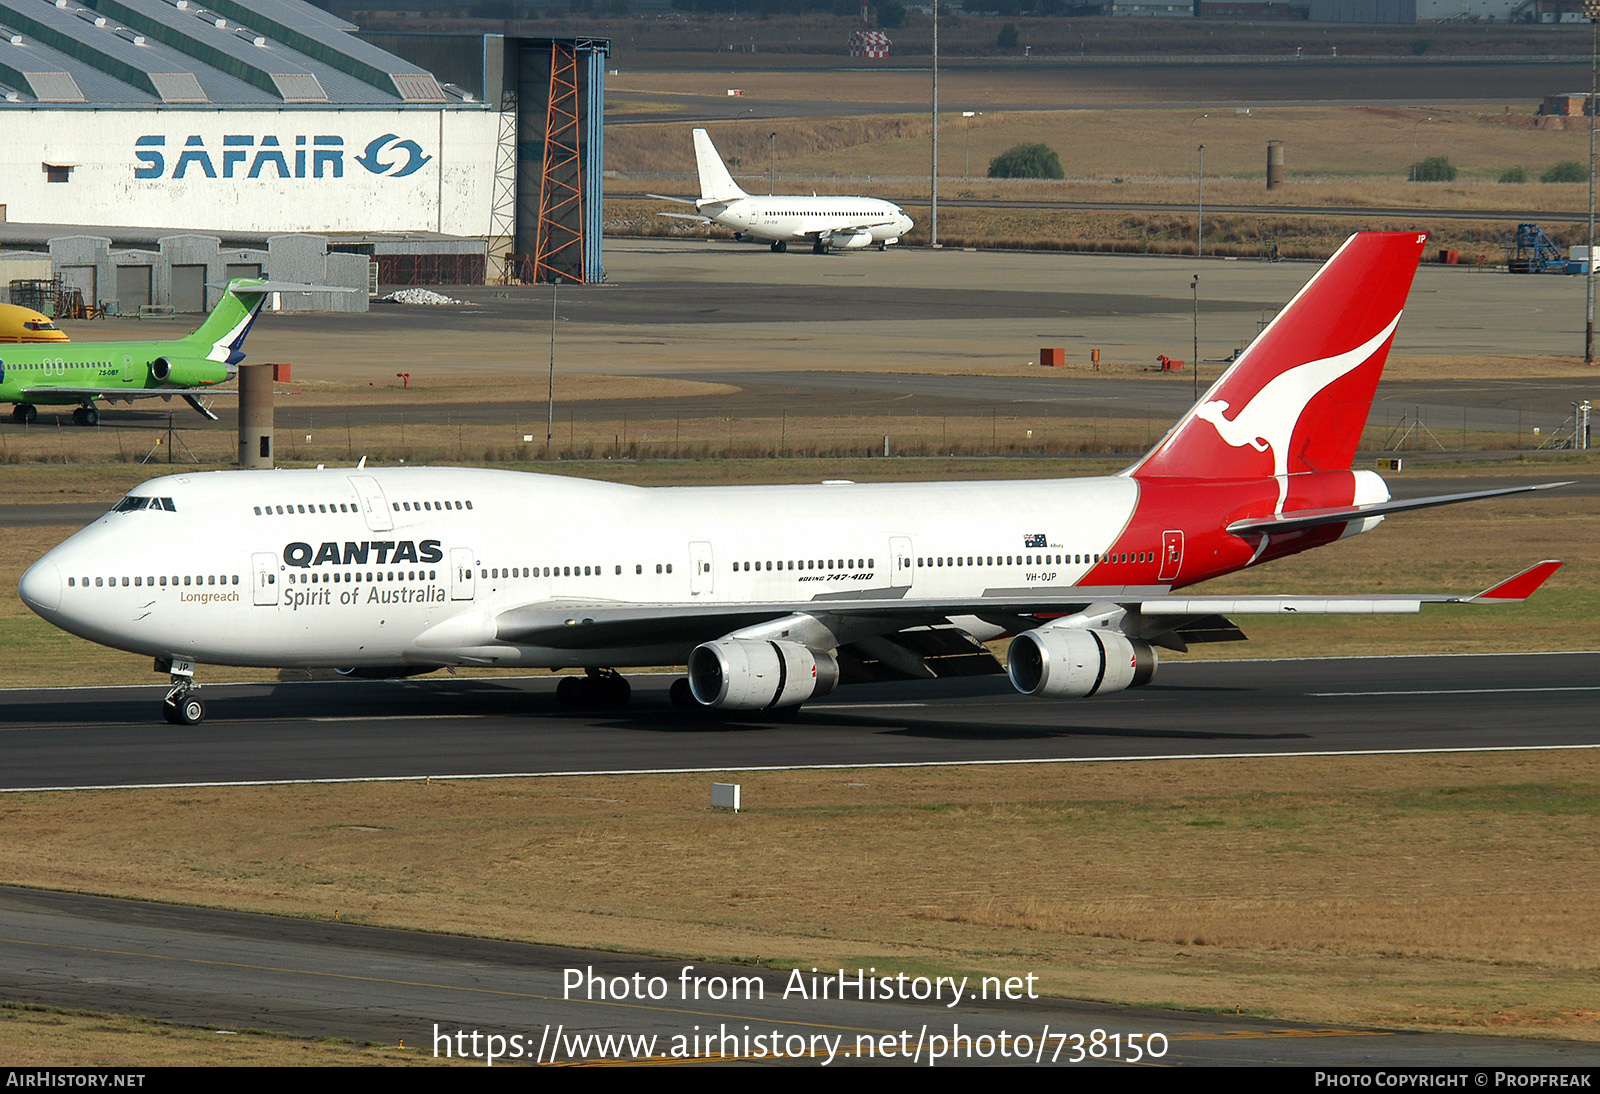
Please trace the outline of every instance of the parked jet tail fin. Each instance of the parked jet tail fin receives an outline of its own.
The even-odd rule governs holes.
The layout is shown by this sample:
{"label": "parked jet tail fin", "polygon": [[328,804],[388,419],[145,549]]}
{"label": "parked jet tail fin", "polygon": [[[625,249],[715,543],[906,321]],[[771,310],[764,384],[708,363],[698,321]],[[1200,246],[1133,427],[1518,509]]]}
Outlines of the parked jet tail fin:
{"label": "parked jet tail fin", "polygon": [[1136,478],[1258,479],[1314,471],[1343,470],[1350,468],[1427,237],[1424,232],[1363,232],[1352,235],[1157,446],[1127,473]]}
{"label": "parked jet tail fin", "polygon": [[198,355],[213,361],[236,364],[243,359],[242,344],[268,293],[272,291],[271,283],[257,279],[236,279],[229,281],[222,297],[202,324],[184,340],[193,344]]}
{"label": "parked jet tail fin", "polygon": [[734,181],[705,129],[697,128],[693,131],[694,144],[701,189],[700,204],[737,200],[748,196]]}

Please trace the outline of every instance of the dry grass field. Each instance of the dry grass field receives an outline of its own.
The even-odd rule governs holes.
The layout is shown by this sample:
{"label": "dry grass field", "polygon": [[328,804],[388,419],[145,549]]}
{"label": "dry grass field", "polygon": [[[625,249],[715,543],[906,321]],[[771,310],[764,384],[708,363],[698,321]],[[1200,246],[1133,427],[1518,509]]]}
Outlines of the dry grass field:
{"label": "dry grass field", "polygon": [[[1534,117],[1526,101],[1498,107],[1271,106],[1207,111],[1163,109],[1001,110],[964,120],[958,112],[941,120],[941,197],[1019,203],[1041,201],[1194,204],[1362,208],[1416,208],[1417,214],[1368,218],[1287,211],[1281,216],[1222,214],[1208,217],[1207,240],[1212,253],[1255,255],[1275,243],[1285,257],[1319,257],[1353,228],[1425,228],[1434,232],[1436,245],[1503,262],[1502,240],[1520,219],[1587,209],[1584,184],[1540,183],[1539,176],[1561,161],[1587,162],[1587,129],[1580,119]],[[779,191],[864,192],[905,202],[919,225],[906,242],[927,242],[931,123],[925,114],[730,122],[708,126],[720,151],[751,193],[764,192],[768,182],[769,134],[774,132]],[[980,209],[941,207],[940,242],[950,246],[1048,247],[1193,253],[1194,213],[1182,212]],[[613,125],[607,135],[609,190],[690,193],[695,175],[689,124]],[[987,179],[988,161],[1016,144],[1037,141],[1058,150],[1067,178],[1057,182]],[[657,217],[664,203],[610,200],[606,209],[610,231],[689,235],[684,223]],[[1450,183],[1408,181],[1412,163],[1431,156],[1447,156],[1461,173]],[[1267,141],[1285,142],[1287,185],[1269,193],[1264,186]],[[730,78],[719,74],[646,73],[634,79],[696,89]],[[1501,209],[1512,211],[1505,221],[1428,218],[1427,209]],[[830,85],[844,99],[869,94],[882,73],[847,76]],[[787,81],[816,81],[814,76],[772,73],[774,98],[794,93]],[[1580,226],[1553,222],[1545,228],[1568,244],[1579,242]],[[1497,181],[1513,167],[1525,170],[1529,183]],[[1198,182],[1200,144],[1205,145],[1203,193]]]}
{"label": "dry grass field", "polygon": [[[1600,960],[1591,907],[1600,872],[1600,755],[1587,752],[1445,757],[1280,759],[925,770],[740,773],[746,810],[733,816],[705,808],[707,775],[106,792],[4,797],[0,874],[15,883],[475,935],[716,959],[981,974],[1036,971],[1047,994],[1370,1026],[1600,1039],[1593,987]],[[0,1045],[18,1032],[18,1022],[0,1020]]]}

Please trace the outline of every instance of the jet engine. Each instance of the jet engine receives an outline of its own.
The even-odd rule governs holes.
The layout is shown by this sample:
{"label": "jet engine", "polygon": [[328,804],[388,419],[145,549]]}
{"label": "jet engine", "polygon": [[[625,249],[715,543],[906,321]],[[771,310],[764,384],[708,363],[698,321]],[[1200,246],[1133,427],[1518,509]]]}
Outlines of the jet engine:
{"label": "jet engine", "polygon": [[796,706],[810,699],[831,693],[839,681],[839,666],[834,654],[788,641],[726,638],[697,646],[689,655],[687,676],[694,699],[704,706],[735,710],[760,710]]}
{"label": "jet engine", "polygon": [[155,358],[150,364],[151,374],[157,382],[182,387],[188,387],[220,383],[230,378],[229,370],[225,364],[204,359],[182,358],[169,358],[164,356]]}
{"label": "jet engine", "polygon": [[873,243],[872,234],[869,230],[859,229],[854,231],[844,230],[835,230],[827,234],[826,241],[830,248],[845,249],[855,249],[866,248]]}
{"label": "jet engine", "polygon": [[1157,662],[1156,652],[1148,643],[1115,631],[1055,626],[1046,626],[1018,635],[1011,644],[1007,658],[1007,672],[1014,687],[1024,694],[1047,698],[1078,698],[1106,694],[1145,684],[1153,677]]}

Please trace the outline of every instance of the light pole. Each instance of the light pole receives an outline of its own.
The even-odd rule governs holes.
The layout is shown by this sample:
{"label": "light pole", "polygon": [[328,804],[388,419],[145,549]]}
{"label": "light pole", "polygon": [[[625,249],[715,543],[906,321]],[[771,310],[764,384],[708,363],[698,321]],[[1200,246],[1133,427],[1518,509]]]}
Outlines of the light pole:
{"label": "light pole", "polygon": [[939,111],[938,88],[938,0],[933,0],[932,9],[932,147],[931,182],[930,247],[938,250],[938,131]]}
{"label": "light pole", "polygon": [[1600,108],[1600,0],[1584,0],[1583,9],[1591,24],[1591,95],[1586,107],[1589,114],[1590,148],[1589,180],[1588,259],[1586,263],[1586,324],[1584,361],[1586,365],[1594,364],[1594,319],[1595,305],[1594,282],[1596,202],[1596,113]]}
{"label": "light pole", "polygon": [[775,148],[776,132],[770,132],[769,137],[769,195],[775,194]]}
{"label": "light pole", "polygon": [[1198,149],[1197,204],[1197,257],[1203,257],[1203,189],[1204,167],[1204,144],[1199,144]]}
{"label": "light pole", "polygon": [[970,133],[971,119],[979,112],[971,111],[962,111],[962,117],[966,119],[965,142],[965,156],[964,179],[970,179]]}
{"label": "light pole", "polygon": [[1194,402],[1198,404],[1198,368],[1199,364],[1198,349],[1198,298],[1197,294],[1198,278],[1197,274],[1193,276],[1191,284],[1193,311],[1193,349],[1192,370],[1194,397]]}

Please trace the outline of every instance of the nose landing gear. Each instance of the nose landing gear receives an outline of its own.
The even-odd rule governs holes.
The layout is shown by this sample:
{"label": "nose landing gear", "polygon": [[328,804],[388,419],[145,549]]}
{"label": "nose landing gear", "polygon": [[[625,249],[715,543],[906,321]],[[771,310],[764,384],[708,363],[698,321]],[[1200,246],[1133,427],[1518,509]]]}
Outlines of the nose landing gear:
{"label": "nose landing gear", "polygon": [[156,671],[170,672],[171,684],[162,704],[162,713],[166,722],[176,725],[196,725],[204,720],[206,711],[204,703],[197,694],[198,688],[193,679],[194,662],[177,659],[156,659]]}

